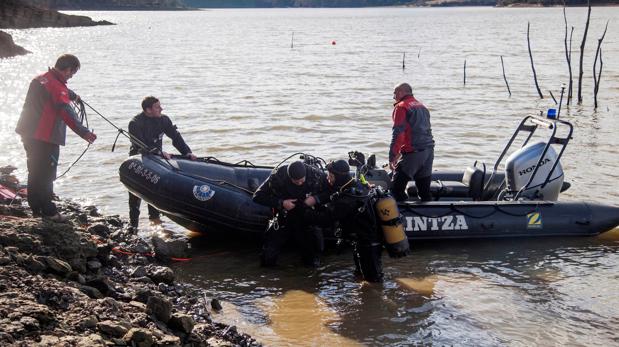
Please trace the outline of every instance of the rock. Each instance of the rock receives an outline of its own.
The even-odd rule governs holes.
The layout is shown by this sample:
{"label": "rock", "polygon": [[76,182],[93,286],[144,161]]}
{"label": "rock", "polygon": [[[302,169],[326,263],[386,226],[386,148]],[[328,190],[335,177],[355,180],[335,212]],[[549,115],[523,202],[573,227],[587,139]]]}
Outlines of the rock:
{"label": "rock", "polygon": [[208,346],[215,347],[232,347],[235,345],[230,342],[216,337],[211,337],[206,341]]}
{"label": "rock", "polygon": [[179,346],[180,344],[180,338],[176,336],[168,335],[164,335],[158,339],[157,344],[163,346]]}
{"label": "rock", "polygon": [[154,283],[162,283],[171,284],[174,280],[174,273],[169,267],[159,266],[149,266],[147,269],[148,274],[147,276],[152,279]]}
{"label": "rock", "polygon": [[39,273],[43,271],[48,266],[31,255],[30,255],[26,257],[24,261],[24,265],[26,269],[27,270],[32,273]]}
{"label": "rock", "polygon": [[171,315],[172,305],[170,301],[164,298],[159,297],[155,296],[152,296],[148,298],[147,304],[147,308],[146,313],[153,316],[157,319],[164,323],[168,323],[170,319]]}
{"label": "rock", "polygon": [[149,330],[140,328],[132,328],[123,336],[123,340],[129,345],[140,347],[149,347],[153,345],[154,341],[152,335]]}
{"label": "rock", "polygon": [[181,331],[187,334],[190,334],[194,327],[195,323],[192,317],[188,315],[184,314],[180,314],[176,313],[178,314],[173,314],[168,323],[168,326],[173,329]]}
{"label": "rock", "polygon": [[104,296],[98,289],[85,285],[83,285],[79,287],[80,291],[82,292],[91,298],[95,299],[99,299],[104,297]]}
{"label": "rock", "polygon": [[88,233],[99,236],[104,238],[108,237],[110,233],[110,229],[104,224],[97,224],[90,226],[87,230]]}
{"label": "rock", "polygon": [[0,30],[0,58],[4,58],[11,57],[19,55],[25,55],[31,52],[22,47],[14,43],[13,39],[11,35]]}
{"label": "rock", "polygon": [[48,256],[49,257],[45,257],[45,260],[49,269],[58,274],[64,276],[70,273],[72,270],[71,266],[66,262],[62,260],[58,259],[54,257]]}
{"label": "rock", "polygon": [[215,298],[211,300],[211,307],[216,311],[221,311],[222,309],[222,307],[218,299]]}
{"label": "rock", "polygon": [[127,332],[127,328],[121,325],[110,320],[108,320],[101,322],[97,323],[97,327],[101,332],[113,337],[123,337]]}
{"label": "rock", "polygon": [[79,324],[82,328],[87,329],[93,329],[97,326],[98,320],[96,316],[95,315],[92,315],[88,316],[82,320],[81,320]]}
{"label": "rock", "polygon": [[113,23],[102,21],[95,22],[90,18],[85,16],[69,15],[50,10],[44,9],[29,5],[17,0],[3,0],[0,4],[0,10],[4,15],[0,17],[0,27],[5,28],[11,28],[20,29],[25,28],[58,27],[93,26],[97,25],[109,25]]}
{"label": "rock", "polygon": [[131,272],[130,276],[135,278],[147,276],[147,271],[145,267],[143,266],[138,266]]}
{"label": "rock", "polygon": [[113,287],[109,279],[105,278],[106,277],[102,277],[100,278],[96,278],[86,282],[86,285],[95,288],[101,293],[104,295],[109,295],[112,290],[113,292]]}
{"label": "rock", "polygon": [[149,289],[147,288],[138,288],[135,293],[134,298],[134,300],[144,303],[147,303],[149,298],[155,294]]}
{"label": "rock", "polygon": [[101,268],[102,266],[101,262],[100,262],[97,260],[91,260],[87,262],[87,266],[89,270],[95,271]]}
{"label": "rock", "polygon": [[80,273],[76,271],[73,271],[67,275],[67,279],[71,280],[72,281],[78,282],[78,283],[83,285],[86,282],[84,276],[80,274]]}
{"label": "rock", "polygon": [[3,266],[9,264],[11,262],[11,258],[10,258],[6,256],[1,256],[0,259],[0,266]]}
{"label": "rock", "polygon": [[161,259],[167,260],[171,258],[189,258],[189,248],[188,243],[186,238],[165,239],[158,236],[153,236],[152,241],[154,248],[156,256]]}

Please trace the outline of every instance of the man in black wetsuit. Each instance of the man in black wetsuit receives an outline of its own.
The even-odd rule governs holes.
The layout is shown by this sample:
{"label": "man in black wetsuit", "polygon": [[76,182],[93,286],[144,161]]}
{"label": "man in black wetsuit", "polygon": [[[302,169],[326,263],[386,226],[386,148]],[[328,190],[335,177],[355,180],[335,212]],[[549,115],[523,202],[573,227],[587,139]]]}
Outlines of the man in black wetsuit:
{"label": "man in black wetsuit", "polygon": [[349,164],[344,160],[338,160],[327,165],[328,175],[328,181],[335,193],[331,195],[330,201],[320,209],[306,210],[305,219],[321,226],[331,226],[338,221],[343,233],[343,238],[351,241],[353,246],[353,256],[357,274],[361,275],[363,279],[369,282],[382,282],[383,276],[381,254],[382,256],[382,236],[374,208],[374,201],[370,193],[371,189],[367,184],[363,184],[351,177]]}
{"label": "man in black wetsuit", "polygon": [[261,257],[261,266],[275,266],[279,255],[287,240],[294,239],[301,249],[303,263],[307,266],[316,267],[320,264],[319,256],[323,249],[323,240],[322,231],[308,226],[303,219],[304,211],[320,203],[325,197],[323,192],[327,187],[326,175],[318,169],[299,161],[275,169],[267,179],[256,191],[253,196],[253,202],[272,208],[276,214],[265,232],[264,241]]}
{"label": "man in black wetsuit", "polygon": [[[162,114],[162,108],[159,100],[153,96],[149,96],[144,98],[141,105],[144,111],[137,115],[130,121],[128,129],[131,136],[140,141],[148,147],[145,150],[133,141],[130,150],[129,155],[134,155],[143,152],[159,154],[168,160],[172,155],[162,150],[162,140],[164,134],[171,139],[174,147],[183,155],[193,160],[197,159],[190,149],[177,129],[168,116]],[[129,192],[129,209],[130,223],[132,228],[137,229],[139,221],[141,199]],[[160,212],[154,207],[148,204],[149,218],[153,223],[160,223]]]}

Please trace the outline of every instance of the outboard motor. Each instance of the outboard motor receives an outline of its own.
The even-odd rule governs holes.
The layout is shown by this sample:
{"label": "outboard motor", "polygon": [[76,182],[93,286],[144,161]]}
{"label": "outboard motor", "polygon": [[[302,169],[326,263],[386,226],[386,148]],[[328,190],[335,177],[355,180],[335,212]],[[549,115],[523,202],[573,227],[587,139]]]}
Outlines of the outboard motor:
{"label": "outboard motor", "polygon": [[[542,142],[538,142],[526,146],[516,151],[507,158],[505,168],[507,188],[510,192],[520,192],[519,197],[535,200],[557,201],[563,184],[564,174],[557,154],[553,147],[549,147],[543,159],[540,162],[540,159],[546,147],[546,143]],[[535,171],[537,163],[539,162],[539,168]],[[553,167],[554,167],[552,174],[548,177]],[[534,172],[535,176],[530,180]]]}

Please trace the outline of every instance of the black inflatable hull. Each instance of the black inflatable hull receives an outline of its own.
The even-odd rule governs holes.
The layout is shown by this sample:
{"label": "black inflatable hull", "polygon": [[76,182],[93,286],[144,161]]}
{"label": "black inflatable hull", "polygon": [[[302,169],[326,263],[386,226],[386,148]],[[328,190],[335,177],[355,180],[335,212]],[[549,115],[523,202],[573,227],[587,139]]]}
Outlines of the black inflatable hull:
{"label": "black inflatable hull", "polygon": [[[271,171],[270,167],[243,166],[217,162],[194,162],[182,159],[166,161],[157,156],[135,156],[127,159],[119,169],[121,182],[133,193],[164,212],[173,220],[190,230],[213,232],[263,232],[272,213],[268,208],[251,202],[251,194],[268,176]],[[619,224],[619,207],[583,202],[502,202],[441,201],[426,203],[405,202],[398,205],[403,216],[406,233],[409,239],[497,238],[502,237],[576,236],[594,236],[612,229]]]}

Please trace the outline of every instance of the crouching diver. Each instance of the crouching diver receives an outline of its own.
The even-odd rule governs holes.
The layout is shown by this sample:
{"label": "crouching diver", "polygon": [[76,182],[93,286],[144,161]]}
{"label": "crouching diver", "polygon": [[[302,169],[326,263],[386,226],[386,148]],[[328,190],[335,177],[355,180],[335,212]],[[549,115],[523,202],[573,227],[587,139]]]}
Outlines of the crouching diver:
{"label": "crouching diver", "polygon": [[[321,194],[328,186],[326,175],[320,170],[297,160],[293,163],[276,168],[267,179],[256,191],[253,196],[253,202],[273,208],[275,215],[265,232],[261,260],[261,266],[275,266],[282,249],[289,240],[293,239],[301,250],[304,266],[317,267],[320,263],[319,257],[324,245],[323,236],[320,230],[305,223],[303,219],[304,210],[321,202]],[[330,192],[326,192],[324,199],[328,198]]]}
{"label": "crouching diver", "polygon": [[[383,193],[365,183],[351,177],[349,164],[344,160],[338,160],[327,165],[329,183],[336,192],[330,196],[331,201],[320,209],[306,211],[305,216],[307,220],[322,226],[330,226],[338,221],[343,233],[341,237],[350,240],[353,246],[353,256],[357,274],[361,275],[363,279],[369,282],[382,282],[383,278],[382,260],[383,236],[381,226],[399,225],[400,229],[394,234],[395,229],[385,230],[385,239],[390,256],[395,257],[405,256],[408,252],[408,242],[399,222],[399,215],[395,201],[390,197],[383,196]],[[380,216],[375,207],[386,208],[384,201],[392,201],[391,210]],[[388,221],[383,216],[392,215],[396,217]]]}

